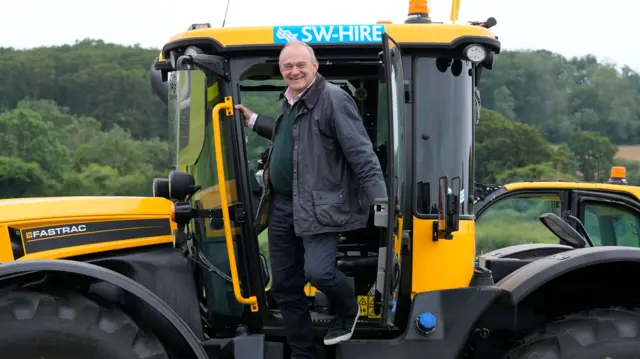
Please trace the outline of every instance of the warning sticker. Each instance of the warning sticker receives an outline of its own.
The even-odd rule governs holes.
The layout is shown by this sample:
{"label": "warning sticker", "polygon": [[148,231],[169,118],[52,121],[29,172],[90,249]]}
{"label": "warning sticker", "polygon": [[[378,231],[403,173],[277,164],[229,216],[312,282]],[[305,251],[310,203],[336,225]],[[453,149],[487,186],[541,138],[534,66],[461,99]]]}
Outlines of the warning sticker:
{"label": "warning sticker", "polygon": [[368,304],[367,297],[365,296],[358,296],[357,298],[359,307],[360,309],[360,316],[362,317],[366,317],[368,314]]}
{"label": "warning sticker", "polygon": [[376,318],[380,318],[380,314],[375,313],[375,296],[358,296],[357,299],[360,310],[360,316],[363,317]]}
{"label": "warning sticker", "polygon": [[368,296],[368,315],[366,315],[370,318],[380,318],[381,315],[380,314],[376,314],[375,309],[375,303],[374,296]]}

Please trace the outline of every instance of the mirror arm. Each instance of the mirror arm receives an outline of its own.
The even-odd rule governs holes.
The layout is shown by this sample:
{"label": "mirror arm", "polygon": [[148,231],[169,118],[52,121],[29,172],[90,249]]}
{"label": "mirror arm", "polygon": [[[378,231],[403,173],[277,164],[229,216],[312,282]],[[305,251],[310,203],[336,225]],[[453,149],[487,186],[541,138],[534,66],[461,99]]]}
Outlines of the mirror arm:
{"label": "mirror arm", "polygon": [[564,219],[570,219],[574,221],[577,224],[588,243],[591,247],[594,247],[594,245],[584,226],[580,220],[576,217],[570,214],[569,211],[565,211],[563,215]]}
{"label": "mirror arm", "polygon": [[224,60],[220,57],[215,55],[199,54],[191,54],[189,55],[183,55],[179,57],[176,63],[176,69],[181,70],[185,64],[193,66],[205,72],[212,73],[219,77],[226,82],[230,82],[230,76],[225,65]]}

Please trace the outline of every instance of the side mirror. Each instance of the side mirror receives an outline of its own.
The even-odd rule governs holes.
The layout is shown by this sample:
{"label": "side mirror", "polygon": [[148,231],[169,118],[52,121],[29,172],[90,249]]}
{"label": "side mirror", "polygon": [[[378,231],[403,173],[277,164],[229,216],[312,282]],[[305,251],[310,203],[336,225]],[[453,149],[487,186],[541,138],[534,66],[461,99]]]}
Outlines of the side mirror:
{"label": "side mirror", "polygon": [[594,246],[593,242],[588,234],[586,229],[581,221],[576,217],[571,215],[569,211],[563,212],[562,219],[569,224],[568,219],[574,220],[582,232],[583,236],[583,237],[586,241],[591,247],[595,247]]}
{"label": "side mirror", "polygon": [[197,192],[200,188],[200,186],[196,186],[194,177],[189,173],[175,171],[171,171],[169,175],[168,181],[168,185],[169,197],[177,201],[183,201],[190,197]]}
{"label": "side mirror", "polygon": [[438,200],[438,220],[434,221],[433,236],[433,241],[437,241],[442,236],[444,239],[449,240],[453,239],[452,233],[459,230],[459,223],[460,203],[459,199],[461,190],[461,180],[459,176],[452,178],[452,188],[450,188],[448,184],[449,180],[447,176],[444,176],[439,179]]}
{"label": "side mirror", "polygon": [[155,197],[160,197],[168,199],[170,199],[169,190],[169,183],[168,179],[164,178],[155,178],[153,179],[152,190],[152,196]]}
{"label": "side mirror", "polygon": [[156,66],[158,58],[156,58],[150,69],[150,76],[151,86],[153,90],[160,100],[166,105],[168,102],[168,97],[169,87],[164,74],[163,74],[161,69]]}
{"label": "side mirror", "polygon": [[486,57],[481,64],[482,67],[487,69],[492,71],[494,63],[495,59],[495,53],[493,52],[489,52]]}
{"label": "side mirror", "polygon": [[560,217],[552,213],[544,213],[538,219],[556,236],[570,245],[575,248],[584,248],[587,243],[586,239],[581,235],[572,227]]}

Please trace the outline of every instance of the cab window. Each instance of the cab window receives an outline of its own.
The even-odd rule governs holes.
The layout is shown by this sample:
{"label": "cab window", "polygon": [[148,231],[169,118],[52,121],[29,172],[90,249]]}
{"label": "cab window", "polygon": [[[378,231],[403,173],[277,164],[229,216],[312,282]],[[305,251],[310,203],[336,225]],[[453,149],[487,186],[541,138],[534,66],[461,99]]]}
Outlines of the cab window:
{"label": "cab window", "polygon": [[417,57],[414,76],[420,80],[415,82],[415,122],[413,130],[414,156],[414,178],[417,190],[413,200],[416,212],[421,216],[434,216],[438,214],[438,203],[439,177],[448,176],[450,180],[455,177],[461,178],[460,198],[460,215],[465,216],[473,213],[473,206],[469,199],[469,192],[473,190],[472,178],[473,114],[473,89],[472,66],[470,62],[457,59],[445,58]]}
{"label": "cab window", "polygon": [[560,197],[556,195],[541,196],[510,197],[490,205],[476,221],[476,249],[478,254],[513,245],[536,243],[558,243],[558,238],[545,227],[539,220],[540,215],[547,213],[561,214]]}
{"label": "cab window", "polygon": [[205,139],[204,131],[205,123],[205,102],[217,102],[217,80],[213,77],[208,79],[201,70],[183,70],[170,73],[169,84],[168,107],[170,133],[178,135],[170,138],[170,150],[173,164],[180,170],[186,166],[194,165],[200,155]]}
{"label": "cab window", "polygon": [[625,246],[640,247],[640,219],[635,213],[617,206],[598,203],[590,203],[585,205],[584,210],[584,224],[588,234],[592,239],[594,246]]}

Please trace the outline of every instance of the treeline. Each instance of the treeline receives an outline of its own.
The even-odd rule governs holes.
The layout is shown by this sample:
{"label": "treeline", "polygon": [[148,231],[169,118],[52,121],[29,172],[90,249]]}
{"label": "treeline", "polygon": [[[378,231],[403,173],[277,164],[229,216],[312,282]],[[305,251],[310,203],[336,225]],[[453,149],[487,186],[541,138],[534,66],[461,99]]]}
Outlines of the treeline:
{"label": "treeline", "polygon": [[[83,195],[151,195],[151,178],[166,175],[169,163],[167,139],[168,129],[166,108],[151,90],[148,69],[160,50],[110,44],[95,40],[84,40],[68,46],[39,48],[22,51],[0,47],[0,194],[0,198],[38,196]],[[606,176],[619,144],[640,144],[640,101],[640,76],[626,67],[619,71],[612,65],[600,63],[591,57],[569,59],[544,51],[529,52],[506,52],[498,56],[493,72],[485,72],[481,88],[483,109],[477,133],[477,182],[496,183],[524,179],[574,179],[580,176],[587,180],[598,180]],[[251,154],[258,155],[264,142],[250,138]],[[634,182],[640,167],[628,163],[630,177]],[[258,106],[267,100],[255,97],[245,100]]]}
{"label": "treeline", "polygon": [[478,127],[477,178],[479,182],[503,183],[510,181],[540,179],[601,181],[607,179],[611,165],[618,164],[627,166],[630,183],[640,185],[640,167],[638,162],[614,159],[618,149],[617,145],[631,145],[640,144],[640,81],[640,75],[628,67],[599,62],[594,56],[588,56],[569,59],[545,50],[532,51],[507,51],[497,56],[493,71],[484,73],[480,88],[483,107],[496,111],[492,113],[487,112]]}
{"label": "treeline", "polygon": [[152,177],[166,175],[168,166],[167,125],[166,107],[151,90],[148,71],[159,51],[133,47],[126,47],[93,40],[85,40],[69,46],[39,48],[23,51],[0,47],[0,198],[19,197],[75,195],[150,195]]}
{"label": "treeline", "polygon": [[554,143],[568,142],[575,131],[591,131],[609,138],[614,144],[640,144],[640,75],[627,66],[620,68],[616,64],[602,63],[592,56],[568,59],[560,55],[544,50],[537,51],[506,51],[497,56],[494,71],[487,72],[480,86],[482,94],[483,106],[497,111],[509,119],[536,126],[545,138]]}

